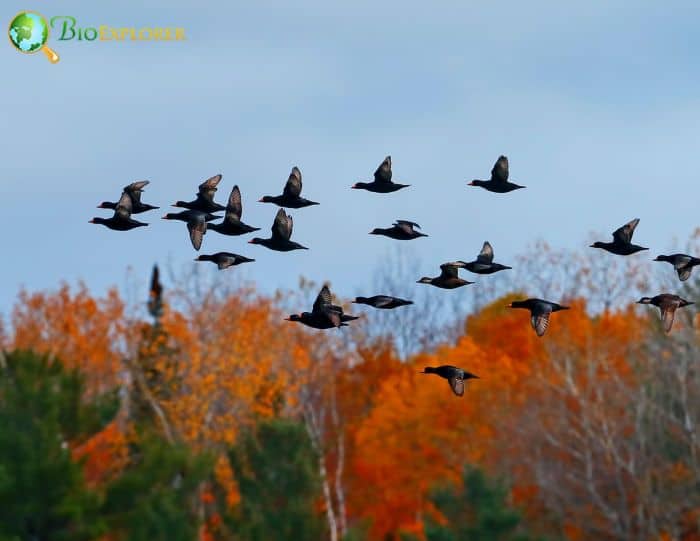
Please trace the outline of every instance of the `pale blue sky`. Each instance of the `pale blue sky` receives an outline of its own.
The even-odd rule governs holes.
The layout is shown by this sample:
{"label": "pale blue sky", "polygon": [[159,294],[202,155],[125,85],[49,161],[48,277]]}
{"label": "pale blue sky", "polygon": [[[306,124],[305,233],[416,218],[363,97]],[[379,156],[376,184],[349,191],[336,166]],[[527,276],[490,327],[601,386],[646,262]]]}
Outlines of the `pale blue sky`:
{"label": "pale blue sky", "polygon": [[[304,174],[304,195],[322,205],[290,212],[295,220],[294,238],[312,250],[281,255],[246,243],[250,236],[231,238],[208,233],[200,253],[228,250],[256,258],[256,263],[228,271],[255,279],[264,290],[295,286],[301,273],[316,281],[331,280],[338,295],[352,295],[367,283],[391,240],[366,234],[399,218],[417,221],[431,237],[412,242],[421,259],[421,274],[435,275],[440,262],[474,256],[486,238],[495,246],[497,260],[507,263],[536,239],[544,238],[554,246],[586,249],[590,231],[610,232],[633,217],[642,218],[634,239],[660,253],[700,225],[698,177],[694,165],[699,148],[700,78],[698,71],[700,5],[696,2],[586,2],[584,6],[558,2],[354,2],[343,7],[331,2],[148,2],[56,2],[38,6],[4,3],[2,13],[7,22],[21,9],[37,9],[46,16],[73,15],[81,26],[185,26],[188,40],[182,43],[49,42],[62,59],[52,66],[43,55],[21,56],[8,44],[0,48],[5,83],[0,89],[3,117],[0,216],[6,262],[0,267],[0,311],[6,314],[20,286],[39,290],[82,279],[99,292],[112,284],[123,286],[127,267],[146,277],[153,263],[190,264],[195,255],[183,225],[159,219],[175,199],[191,199],[199,182],[216,173],[224,174],[217,199],[224,203],[234,182],[242,188],[245,221],[268,232],[277,207],[256,202],[260,196],[279,194],[293,164]],[[123,185],[138,179],[151,180],[143,199],[164,209],[138,216],[152,225],[125,234],[87,223],[94,216],[110,215],[94,207],[102,200],[116,200]],[[509,156],[512,180],[529,188],[504,196],[465,186],[468,179],[486,178],[495,159],[501,152]],[[392,155],[395,179],[413,186],[390,196],[350,190],[354,181],[367,179],[386,154]]]}

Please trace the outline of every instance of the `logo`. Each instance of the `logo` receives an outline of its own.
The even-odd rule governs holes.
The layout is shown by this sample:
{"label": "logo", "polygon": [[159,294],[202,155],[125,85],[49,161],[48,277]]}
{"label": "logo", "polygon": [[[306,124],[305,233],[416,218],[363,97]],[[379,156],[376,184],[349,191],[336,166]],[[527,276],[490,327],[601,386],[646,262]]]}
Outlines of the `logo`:
{"label": "logo", "polygon": [[16,15],[10,23],[8,30],[8,34],[11,44],[20,52],[26,54],[32,54],[43,51],[51,63],[56,63],[60,60],[56,52],[46,45],[49,35],[49,26],[45,18],[39,13],[28,11],[23,11]]}
{"label": "logo", "polygon": [[79,27],[76,18],[71,16],[55,16],[50,18],[50,26],[41,14],[31,11],[22,11],[13,18],[8,29],[8,35],[11,43],[20,53],[31,54],[43,51],[51,62],[55,63],[59,61],[59,55],[46,44],[51,30],[55,31],[58,41],[85,41],[89,42],[98,41],[116,42],[131,41],[185,41],[185,29],[180,27],[113,27],[109,25],[100,25],[96,27]]}

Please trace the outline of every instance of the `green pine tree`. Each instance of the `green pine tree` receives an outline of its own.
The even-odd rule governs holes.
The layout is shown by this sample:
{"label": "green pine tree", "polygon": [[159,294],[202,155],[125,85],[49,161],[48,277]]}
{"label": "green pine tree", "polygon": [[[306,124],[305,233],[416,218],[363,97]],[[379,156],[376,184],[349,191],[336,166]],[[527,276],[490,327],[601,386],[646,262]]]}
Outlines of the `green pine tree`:
{"label": "green pine tree", "polygon": [[307,433],[303,425],[293,421],[282,419],[273,419],[260,422],[254,429],[243,435],[229,455],[241,495],[241,503],[227,521],[236,538],[242,541],[285,541],[293,539],[319,539],[323,537],[324,524],[316,505],[320,496],[320,482],[316,468],[317,460]]}
{"label": "green pine tree", "polygon": [[0,370],[0,540],[57,540],[76,541],[92,539],[104,530],[98,511],[100,502],[97,495],[86,488],[81,466],[72,460],[69,443],[79,443],[100,430],[112,419],[118,408],[118,401],[115,393],[88,400],[84,396],[85,385],[82,377],[76,370],[68,370],[58,361],[26,351],[18,351],[2,355],[4,361]]}

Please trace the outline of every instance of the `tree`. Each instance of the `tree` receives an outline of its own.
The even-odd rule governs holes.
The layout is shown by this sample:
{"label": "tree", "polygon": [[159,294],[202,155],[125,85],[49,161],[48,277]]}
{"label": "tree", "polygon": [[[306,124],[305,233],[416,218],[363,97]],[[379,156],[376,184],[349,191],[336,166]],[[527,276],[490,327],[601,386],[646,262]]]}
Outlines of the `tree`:
{"label": "tree", "polygon": [[85,399],[85,381],[76,369],[67,369],[57,360],[24,351],[16,351],[5,355],[0,377],[0,538],[70,540],[92,539],[103,530],[103,524],[99,518],[99,497],[86,486],[81,465],[72,459],[72,448],[103,428],[114,416],[118,404],[114,393]]}
{"label": "tree", "polygon": [[430,499],[445,521],[428,520],[425,526],[425,536],[428,541],[528,541],[534,538],[521,530],[521,514],[507,504],[508,490],[500,484],[489,480],[481,470],[467,467],[464,472],[462,489],[456,489],[452,486],[447,486],[434,490]]}
{"label": "tree", "polygon": [[261,420],[253,429],[245,432],[228,454],[241,495],[241,502],[229,515],[228,522],[236,537],[242,541],[285,541],[291,539],[321,539],[323,534],[323,523],[320,511],[316,503],[320,497],[320,483],[316,469],[316,458],[308,434],[302,424],[284,419]]}

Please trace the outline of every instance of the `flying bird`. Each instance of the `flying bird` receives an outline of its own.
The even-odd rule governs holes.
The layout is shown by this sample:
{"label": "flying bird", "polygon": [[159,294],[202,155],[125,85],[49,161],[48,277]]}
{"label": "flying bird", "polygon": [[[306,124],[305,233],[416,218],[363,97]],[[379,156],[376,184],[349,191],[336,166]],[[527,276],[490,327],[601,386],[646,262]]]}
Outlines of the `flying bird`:
{"label": "flying bird", "polygon": [[203,254],[197,257],[194,261],[210,261],[216,264],[219,270],[221,270],[244,263],[256,261],[244,256],[228,252],[218,252],[210,255]]}
{"label": "flying bird", "polygon": [[113,230],[120,231],[127,231],[139,227],[146,226],[149,224],[138,221],[131,218],[132,208],[132,204],[131,197],[124,191],[121,197],[115,208],[113,216],[108,218],[95,217],[88,222],[103,225]]}
{"label": "flying bird", "polygon": [[507,307],[514,308],[522,308],[530,310],[531,316],[531,324],[537,335],[540,337],[544,335],[548,327],[551,313],[562,310],[566,310],[570,308],[556,303],[536,298],[531,298],[521,301],[514,301]]}
{"label": "flying bird", "polygon": [[450,386],[453,392],[457,396],[464,396],[465,380],[472,379],[479,379],[479,377],[465,370],[452,365],[442,365],[435,367],[425,367],[421,373],[426,374],[435,374],[443,378],[448,380]]}
{"label": "flying bird", "polygon": [[249,243],[262,245],[272,250],[286,252],[301,249],[309,249],[296,242],[290,240],[293,229],[293,221],[291,216],[286,214],[284,209],[280,208],[277,213],[271,229],[272,236],[266,239],[258,238],[257,237],[250,240]]}
{"label": "flying bird", "polygon": [[453,289],[475,283],[463,279],[458,276],[458,271],[459,265],[456,263],[445,263],[440,265],[441,273],[439,276],[433,278],[427,277],[422,277],[417,283],[427,284],[444,289]]}
{"label": "flying bird", "polygon": [[171,220],[177,220],[186,222],[189,235],[192,245],[197,252],[200,249],[204,235],[207,229],[207,222],[220,218],[212,214],[196,210],[187,210],[176,213],[168,213],[161,218]]}
{"label": "flying bird", "polygon": [[376,193],[389,193],[397,191],[410,185],[396,183],[392,182],[391,156],[387,156],[379,166],[374,174],[374,180],[371,182],[357,182],[351,187],[354,189],[362,189]]}
{"label": "flying bird", "polygon": [[599,248],[617,255],[625,256],[649,249],[638,245],[632,244],[632,237],[640,219],[636,218],[619,228],[613,232],[613,242],[596,242],[589,247]]}
{"label": "flying bird", "polygon": [[654,261],[660,261],[672,264],[679,277],[680,281],[685,281],[690,277],[693,267],[700,265],[700,259],[686,254],[674,254],[670,255],[660,255],[655,258]]}
{"label": "flying bird", "polygon": [[690,305],[695,303],[694,302],[686,300],[677,295],[669,294],[662,294],[652,297],[643,297],[636,303],[641,304],[651,304],[658,307],[660,310],[664,329],[666,333],[670,332],[674,321],[676,309]]}
{"label": "flying bird", "polygon": [[265,203],[273,203],[281,207],[298,209],[305,207],[320,204],[317,202],[311,201],[300,196],[302,189],[302,178],[301,171],[295,165],[292,169],[284,188],[282,195],[276,196],[264,196],[258,201]]}
{"label": "flying bird", "polygon": [[214,213],[227,208],[215,202],[213,198],[219,184],[222,178],[222,174],[217,174],[201,183],[198,189],[198,193],[195,199],[188,202],[180,201],[176,201],[173,206],[206,213]]}
{"label": "flying bird", "polygon": [[413,301],[385,295],[376,295],[371,297],[358,297],[352,302],[358,304],[364,304],[380,309],[393,309],[402,306],[413,304]]}
{"label": "flying bird", "polygon": [[416,231],[415,228],[421,229],[417,223],[405,220],[396,220],[390,228],[374,228],[369,234],[386,236],[396,240],[410,240],[422,237],[426,237],[429,235]]}
{"label": "flying bird", "polygon": [[307,326],[318,329],[338,328],[342,326],[347,326],[347,322],[358,319],[358,317],[349,315],[344,313],[342,307],[333,304],[331,293],[327,285],[324,285],[320,291],[313,305],[311,312],[303,312],[300,314],[293,314],[286,318],[287,321],[299,322]]}
{"label": "flying bird", "polygon": [[208,228],[224,235],[234,236],[241,235],[259,230],[260,228],[249,226],[241,221],[242,215],[242,203],[240,189],[236,184],[232,189],[226,209],[224,218],[221,223],[214,223],[208,224]]}
{"label": "flying bird", "polygon": [[154,265],[152,272],[150,288],[149,289],[149,299],[147,305],[150,315],[156,319],[160,318],[163,314],[163,301],[162,296],[163,292],[163,288],[159,278],[159,270],[157,265]]}
{"label": "flying bird", "polygon": [[493,263],[494,254],[493,249],[490,243],[487,240],[483,245],[482,249],[475,260],[470,262],[458,261],[461,268],[465,268],[471,272],[478,274],[490,274],[504,270],[511,269],[513,268],[497,263]]}
{"label": "flying bird", "polygon": [[505,193],[526,187],[508,181],[509,175],[509,162],[506,156],[501,155],[497,160],[491,171],[491,177],[489,181],[474,179],[467,185],[481,187],[489,191],[497,193]]}
{"label": "flying bird", "polygon": [[[132,214],[137,214],[152,210],[158,209],[159,207],[147,204],[141,202],[141,195],[146,185],[150,184],[150,181],[145,180],[143,181],[137,181],[130,184],[123,188],[123,193],[129,194],[132,204]],[[118,203],[106,201],[104,201],[96,208],[116,209]]]}

